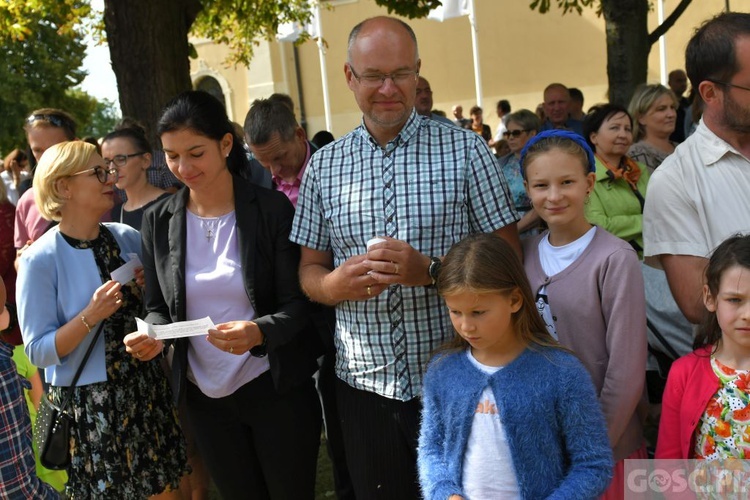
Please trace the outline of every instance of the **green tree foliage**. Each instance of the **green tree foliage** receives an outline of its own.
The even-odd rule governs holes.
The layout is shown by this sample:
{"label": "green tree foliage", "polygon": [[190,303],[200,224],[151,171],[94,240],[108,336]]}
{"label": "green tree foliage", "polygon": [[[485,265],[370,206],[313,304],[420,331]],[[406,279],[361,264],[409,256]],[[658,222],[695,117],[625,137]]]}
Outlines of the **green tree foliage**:
{"label": "green tree foliage", "polygon": [[115,127],[121,118],[119,111],[115,103],[107,99],[95,100],[95,107],[87,122],[83,124],[80,135],[81,137],[88,136],[92,136],[97,138],[101,138],[113,131]]}
{"label": "green tree foliage", "polygon": [[203,7],[198,13],[192,26],[191,33],[226,45],[230,48],[231,55],[228,62],[245,64],[249,64],[253,54],[253,49],[258,45],[260,40],[273,40],[278,30],[279,25],[288,22],[308,23],[312,14],[307,0],[209,0],[202,2]]}
{"label": "green tree foliage", "polygon": [[6,0],[0,3],[0,108],[0,152],[6,152],[11,149],[26,144],[23,129],[24,120],[34,108],[56,107],[68,110],[83,124],[90,120],[96,109],[97,104],[95,99],[80,91],[71,90],[85,78],[85,73],[80,69],[85,54],[84,33],[80,21],[90,15],[87,2],[68,0],[43,1],[39,0]]}
{"label": "green tree foliage", "polygon": [[429,11],[442,5],[441,0],[409,0],[405,1],[393,0],[375,0],[376,4],[382,7],[386,7],[389,13],[394,14],[412,19],[426,17]]}

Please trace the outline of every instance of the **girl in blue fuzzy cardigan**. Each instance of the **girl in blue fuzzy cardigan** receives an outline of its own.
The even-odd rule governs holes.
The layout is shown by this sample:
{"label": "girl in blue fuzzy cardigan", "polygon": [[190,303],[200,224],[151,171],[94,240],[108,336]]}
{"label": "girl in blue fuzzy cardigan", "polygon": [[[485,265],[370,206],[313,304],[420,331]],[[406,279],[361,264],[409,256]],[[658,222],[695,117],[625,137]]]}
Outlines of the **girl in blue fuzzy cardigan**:
{"label": "girl in blue fuzzy cardigan", "polygon": [[420,484],[426,500],[541,498],[581,499],[595,498],[606,490],[611,478],[613,461],[604,419],[588,373],[575,356],[559,346],[549,334],[537,311],[522,264],[510,246],[494,234],[473,235],[453,246],[446,256],[437,283],[440,294],[444,297],[457,335],[429,364],[423,386],[423,415],[418,454]]}

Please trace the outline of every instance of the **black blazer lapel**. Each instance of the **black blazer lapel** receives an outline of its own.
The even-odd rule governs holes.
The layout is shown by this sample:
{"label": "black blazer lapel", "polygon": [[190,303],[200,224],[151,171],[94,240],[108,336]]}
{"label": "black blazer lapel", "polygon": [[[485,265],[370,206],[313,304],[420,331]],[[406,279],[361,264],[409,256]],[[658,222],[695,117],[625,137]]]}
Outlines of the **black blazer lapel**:
{"label": "black blazer lapel", "polygon": [[178,321],[184,321],[186,317],[186,289],[185,280],[186,218],[186,203],[189,191],[184,189],[173,197],[171,205],[171,216],[168,224],[169,264],[172,277],[173,295],[174,299],[172,307]]}
{"label": "black blazer lapel", "polygon": [[235,201],[235,215],[236,219],[239,250],[243,273],[244,286],[251,304],[257,309],[257,303],[255,293],[255,263],[259,261],[257,257],[258,247],[258,238],[259,210],[257,209],[256,196],[253,189],[246,189],[246,184],[236,175],[233,179],[233,185]]}

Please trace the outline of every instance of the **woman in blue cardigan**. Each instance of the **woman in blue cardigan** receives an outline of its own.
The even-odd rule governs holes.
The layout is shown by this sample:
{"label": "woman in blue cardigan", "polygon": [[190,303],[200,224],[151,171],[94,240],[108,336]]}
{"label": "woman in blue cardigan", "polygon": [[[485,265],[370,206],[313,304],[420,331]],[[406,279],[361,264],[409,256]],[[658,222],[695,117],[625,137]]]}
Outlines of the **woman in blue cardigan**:
{"label": "woman in blue cardigan", "polygon": [[424,380],[423,397],[424,406],[418,460],[421,487],[426,500],[502,498],[595,498],[606,490],[611,478],[613,463],[604,419],[587,371],[574,356],[559,346],[548,333],[536,309],[522,264],[511,248],[499,238],[490,234],[472,236],[455,245],[446,256],[437,283],[440,294],[444,297],[457,335],[431,362]]}
{"label": "woman in blue cardigan", "polygon": [[111,273],[132,258],[132,254],[140,255],[140,234],[130,227],[120,224],[100,224],[100,218],[113,207],[113,187],[119,171],[106,167],[95,147],[82,141],[70,141],[51,146],[40,159],[34,178],[35,202],[44,218],[60,221],[29,247],[21,257],[17,287],[18,314],[26,352],[33,365],[45,367],[45,377],[50,386],[49,398],[58,405],[62,402],[88,348],[100,326],[101,332],[73,392],[70,406],[76,422],[72,432],[71,461],[66,492],[69,498],[180,498],[177,490],[181,477],[187,470],[184,438],[178,426],[167,380],[157,362],[142,363],[127,354],[123,341],[125,333],[135,330],[135,316],[142,314],[142,292],[133,279],[122,283],[112,280]]}

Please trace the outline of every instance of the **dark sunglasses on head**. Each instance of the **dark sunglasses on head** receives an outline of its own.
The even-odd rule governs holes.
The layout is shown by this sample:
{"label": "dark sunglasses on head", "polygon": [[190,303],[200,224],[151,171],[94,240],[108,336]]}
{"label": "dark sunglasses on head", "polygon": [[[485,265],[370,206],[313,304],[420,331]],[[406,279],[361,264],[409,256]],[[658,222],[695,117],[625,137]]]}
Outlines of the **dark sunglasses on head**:
{"label": "dark sunglasses on head", "polygon": [[522,133],[529,132],[529,130],[523,129],[522,130],[518,130],[508,131],[503,132],[503,136],[506,138],[512,137],[516,138],[520,136]]}
{"label": "dark sunglasses on head", "polygon": [[61,128],[65,128],[71,131],[71,132],[75,132],[75,126],[70,119],[60,115],[46,114],[32,114],[27,118],[26,123],[30,125],[37,121],[44,121],[49,123],[56,127]]}

